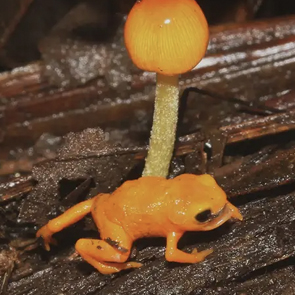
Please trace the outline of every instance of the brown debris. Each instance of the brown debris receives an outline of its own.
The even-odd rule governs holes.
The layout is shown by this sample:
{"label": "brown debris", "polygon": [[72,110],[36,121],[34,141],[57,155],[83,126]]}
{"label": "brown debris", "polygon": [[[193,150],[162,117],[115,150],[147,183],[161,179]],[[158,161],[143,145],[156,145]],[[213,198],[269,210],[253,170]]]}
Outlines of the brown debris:
{"label": "brown debris", "polygon": [[219,169],[215,170],[215,176],[220,184],[225,188],[229,196],[233,195],[233,196],[249,194],[260,191],[269,190],[284,185],[292,183],[295,181],[295,156],[294,145],[291,146],[282,150],[275,148],[267,150],[263,150],[253,155],[245,157],[242,161],[238,160],[236,167],[233,162],[229,170],[227,171],[227,166],[224,166]]}
{"label": "brown debris", "polygon": [[[46,64],[45,73],[51,84],[61,87],[75,87],[82,84],[85,84],[91,80],[108,75],[110,68],[115,64],[123,60],[117,57],[119,53],[118,50],[122,53],[123,43],[123,24],[118,31],[118,25],[124,21],[117,17],[116,10],[112,1],[101,1],[89,0],[91,1],[81,2],[76,6],[54,27],[49,36],[41,42],[40,47],[42,58]],[[128,76],[129,69],[132,63],[128,58],[126,52],[123,52],[124,61],[117,68],[116,79],[123,75]],[[113,13],[105,13],[112,10]]]}
{"label": "brown debris", "polygon": [[[294,293],[295,288],[294,277],[295,279],[294,271],[293,260],[289,260],[290,265],[286,267],[282,268],[280,263],[275,265],[279,268],[273,271],[270,271],[266,268],[260,270],[258,276],[249,280],[244,281],[240,282],[239,281],[230,283],[226,285],[222,285],[216,288],[209,288],[203,290],[202,294],[207,295],[227,295],[235,292],[238,294],[252,294],[267,295],[271,294],[290,295]],[[194,292],[190,294],[193,295],[199,294],[198,292]]]}
{"label": "brown debris", "polygon": [[23,195],[26,193],[30,192],[34,185],[35,184],[33,179],[30,175],[26,177],[19,177],[5,183],[1,183],[0,186],[0,204],[13,200],[18,197]]}
{"label": "brown debris", "polygon": [[89,196],[92,197],[99,193],[112,191],[120,185],[126,177],[136,162],[134,156],[137,151],[112,147],[104,142],[104,133],[99,129],[88,129],[78,134],[71,133],[65,138],[65,143],[59,151],[56,159],[43,162],[35,166],[31,175],[38,183],[24,201],[18,218],[18,222],[23,223],[32,223],[40,225],[44,224],[51,218],[66,209],[62,203],[63,199],[59,192],[63,189],[60,186],[62,180],[74,181],[92,179],[95,185],[90,191]]}
{"label": "brown debris", "polygon": [[0,4],[0,10],[10,12],[5,14],[5,19],[3,19],[3,15],[1,15],[1,20],[2,18],[0,29],[0,49],[4,46],[10,36],[24,15],[31,4],[34,0],[12,0],[10,1],[2,1]]}

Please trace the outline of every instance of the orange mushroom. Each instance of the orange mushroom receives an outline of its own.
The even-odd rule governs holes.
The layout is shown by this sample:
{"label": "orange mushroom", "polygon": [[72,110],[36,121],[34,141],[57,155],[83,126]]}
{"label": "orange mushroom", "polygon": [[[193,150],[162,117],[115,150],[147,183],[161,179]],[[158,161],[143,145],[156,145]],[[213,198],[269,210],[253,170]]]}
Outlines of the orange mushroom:
{"label": "orange mushroom", "polygon": [[157,73],[157,80],[155,106],[152,131],[150,141],[150,146],[143,175],[167,177],[174,146],[178,112],[179,96],[178,76],[193,69],[200,61],[205,54],[207,48],[209,36],[208,25],[205,17],[199,5],[193,0],[138,0],[132,9],[126,21],[124,34],[126,47],[132,60],[136,66],[143,70]]}

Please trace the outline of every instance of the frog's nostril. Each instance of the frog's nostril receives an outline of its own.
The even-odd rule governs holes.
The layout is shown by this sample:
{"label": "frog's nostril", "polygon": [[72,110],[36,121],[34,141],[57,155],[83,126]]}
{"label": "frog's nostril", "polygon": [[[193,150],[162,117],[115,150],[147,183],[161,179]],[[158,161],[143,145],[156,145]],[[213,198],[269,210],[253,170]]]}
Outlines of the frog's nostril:
{"label": "frog's nostril", "polygon": [[212,220],[212,214],[211,210],[207,209],[207,210],[202,211],[204,212],[198,213],[195,217],[195,219],[199,222],[206,222],[210,220],[211,218]]}

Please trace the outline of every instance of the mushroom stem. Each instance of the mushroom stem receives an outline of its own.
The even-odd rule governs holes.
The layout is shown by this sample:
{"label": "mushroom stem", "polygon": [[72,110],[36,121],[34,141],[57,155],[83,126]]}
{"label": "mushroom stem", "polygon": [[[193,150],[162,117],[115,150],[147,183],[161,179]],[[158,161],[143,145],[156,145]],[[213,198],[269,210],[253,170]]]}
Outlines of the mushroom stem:
{"label": "mushroom stem", "polygon": [[157,74],[157,80],[155,104],[154,115],[148,154],[146,160],[143,176],[156,176],[167,177],[174,147],[176,128],[178,116],[179,94],[178,75],[170,76],[166,76],[161,74]]}

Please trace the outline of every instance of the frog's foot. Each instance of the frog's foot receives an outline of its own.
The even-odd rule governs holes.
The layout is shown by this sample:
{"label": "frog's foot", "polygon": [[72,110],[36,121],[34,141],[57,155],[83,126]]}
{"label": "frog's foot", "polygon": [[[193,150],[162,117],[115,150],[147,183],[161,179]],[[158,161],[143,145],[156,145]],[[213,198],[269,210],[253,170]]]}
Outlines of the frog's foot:
{"label": "frog's foot", "polygon": [[191,254],[195,256],[197,260],[197,262],[201,262],[201,261],[205,260],[206,257],[212,253],[213,253],[213,249],[210,249],[204,250],[200,252],[195,248],[194,248]]}
{"label": "frog's foot", "polygon": [[138,268],[142,266],[142,264],[137,262],[129,262],[121,263],[103,262],[99,262],[95,260],[94,260],[90,257],[88,257],[84,256],[83,258],[89,263],[97,269],[100,273],[105,274],[111,274],[119,272],[123,270],[125,270],[133,268]]}
{"label": "frog's foot", "polygon": [[49,229],[47,224],[37,231],[39,232],[36,233],[36,237],[42,237],[44,241],[44,245],[46,250],[49,251],[50,249],[50,244],[57,245],[57,241],[53,238],[52,239],[52,234],[53,234]]}
{"label": "frog's foot", "polygon": [[109,274],[118,272],[122,270],[141,267],[142,265],[141,263],[133,262],[125,262],[129,257],[130,253],[129,249],[122,246],[116,245],[116,247],[111,246],[109,243],[103,240],[85,239],[81,239],[77,241],[77,242],[75,247],[78,253],[90,264],[103,274]]}
{"label": "frog's foot", "polygon": [[197,263],[202,261],[209,255],[213,252],[213,249],[210,249],[199,252],[195,249],[191,252],[193,253],[187,253],[182,251],[178,249],[174,249],[171,251],[166,251],[165,257],[166,255],[166,260],[171,262],[188,263]]}
{"label": "frog's foot", "polygon": [[197,263],[203,261],[207,256],[213,252],[213,249],[210,249],[199,252],[195,248],[191,253],[187,253],[182,251],[177,248],[177,244],[182,235],[182,233],[172,232],[167,235],[167,245],[165,254],[166,260],[171,262],[188,263]]}

